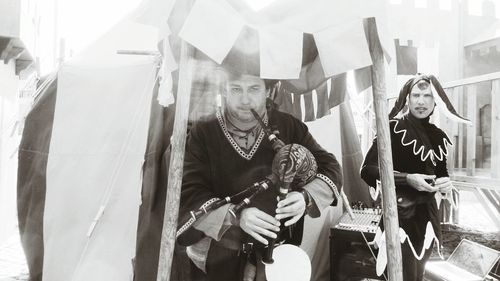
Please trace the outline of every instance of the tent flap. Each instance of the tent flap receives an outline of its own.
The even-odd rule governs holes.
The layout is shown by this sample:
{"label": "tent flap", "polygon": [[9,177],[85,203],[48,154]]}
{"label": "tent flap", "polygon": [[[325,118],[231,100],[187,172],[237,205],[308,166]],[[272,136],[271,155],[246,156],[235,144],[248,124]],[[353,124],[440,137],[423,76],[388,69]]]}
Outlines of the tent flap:
{"label": "tent flap", "polygon": [[118,67],[88,68],[68,64],[60,68],[58,82],[58,97],[55,108],[53,128],[47,167],[47,180],[46,203],[44,218],[44,249],[43,280],[85,280],[128,280],[132,275],[132,258],[134,257],[140,192],[142,181],[140,172],[143,166],[153,85],[155,80],[156,64],[153,58],[144,58],[144,63]]}

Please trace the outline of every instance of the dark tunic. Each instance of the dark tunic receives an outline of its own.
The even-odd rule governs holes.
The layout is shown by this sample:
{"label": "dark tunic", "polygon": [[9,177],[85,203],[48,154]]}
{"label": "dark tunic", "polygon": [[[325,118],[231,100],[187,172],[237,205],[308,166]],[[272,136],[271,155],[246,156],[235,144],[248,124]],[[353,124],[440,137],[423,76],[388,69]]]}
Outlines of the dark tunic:
{"label": "dark tunic", "polygon": [[[223,198],[238,193],[258,181],[262,180],[271,173],[271,164],[275,154],[269,141],[264,137],[259,145],[257,140],[257,148],[252,156],[245,159],[230,142],[227,135],[221,127],[219,120],[215,117],[209,120],[197,123],[191,130],[188,137],[185,159],[183,182],[182,186],[180,218],[184,217],[191,210],[197,209],[205,202],[214,197]],[[268,112],[270,126],[279,130],[279,137],[285,144],[292,143],[298,143],[309,149],[315,157],[318,165],[318,172],[328,177],[340,189],[342,182],[341,168],[334,155],[325,151],[314,139],[309,132],[306,125],[288,114],[276,111]],[[232,226],[224,235],[220,242],[212,241],[207,260],[207,274],[211,275],[211,265],[215,270],[214,260],[223,260],[222,257],[214,257],[213,249],[219,248],[218,255],[222,252],[234,260],[238,256],[234,252],[226,251],[221,243],[223,240],[227,244],[228,240],[239,246],[250,237],[238,227]],[[268,189],[253,199],[251,205],[273,215],[276,208],[276,192]],[[191,239],[180,239],[180,243],[190,244],[205,235],[198,233],[200,237],[193,239],[191,234],[197,230],[192,229],[188,235]]]}
{"label": "dark tunic", "polygon": [[[418,120],[410,115],[406,115],[401,119],[390,120],[391,143],[394,170],[403,173],[415,173],[433,175],[437,178],[449,176],[447,170],[446,163],[447,145],[451,144],[447,135],[433,124],[429,123],[427,119]],[[405,175],[400,177],[396,172],[395,177],[396,192],[398,199],[398,208],[399,224],[409,236],[417,252],[420,253],[424,241],[427,222],[431,222],[438,237],[440,240],[440,225],[437,206],[433,193],[419,191],[407,184]],[[377,145],[377,139],[375,139],[365,158],[361,171],[361,176],[370,186],[375,187],[379,176]],[[404,281],[420,280],[425,262],[431,251],[431,249],[419,263],[414,257],[405,243],[403,247],[403,261]],[[406,207],[399,206],[406,205]]]}

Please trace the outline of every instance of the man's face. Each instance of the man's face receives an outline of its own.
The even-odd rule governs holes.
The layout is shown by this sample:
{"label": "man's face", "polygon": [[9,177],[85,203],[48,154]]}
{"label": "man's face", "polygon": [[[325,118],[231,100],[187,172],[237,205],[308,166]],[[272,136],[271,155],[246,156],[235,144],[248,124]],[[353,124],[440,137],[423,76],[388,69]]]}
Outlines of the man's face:
{"label": "man's face", "polygon": [[242,75],[240,76],[229,80],[226,96],[226,105],[229,115],[239,121],[244,122],[256,121],[250,110],[253,109],[260,114],[264,114],[267,94],[264,81],[260,77],[249,75]]}
{"label": "man's face", "polygon": [[434,108],[435,104],[433,95],[430,86],[425,87],[421,87],[421,85],[417,84],[412,89],[410,94],[408,98],[408,103],[411,114],[417,118],[422,119],[428,117],[432,112]]}

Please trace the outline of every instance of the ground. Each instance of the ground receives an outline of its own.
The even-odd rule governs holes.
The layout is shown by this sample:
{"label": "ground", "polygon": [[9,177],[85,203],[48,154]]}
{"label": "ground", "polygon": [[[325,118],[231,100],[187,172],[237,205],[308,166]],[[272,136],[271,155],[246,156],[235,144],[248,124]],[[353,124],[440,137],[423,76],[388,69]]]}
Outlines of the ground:
{"label": "ground", "polygon": [[[443,225],[442,252],[444,259],[448,257],[456,247],[462,239],[467,239],[500,251],[500,231],[481,232],[474,230],[475,228],[452,225]],[[24,281],[28,280],[28,272],[23,252],[18,235],[14,235],[9,239],[0,245],[0,281]],[[434,259],[439,259],[436,250],[432,257]],[[497,267],[495,271],[500,275],[500,267]]]}

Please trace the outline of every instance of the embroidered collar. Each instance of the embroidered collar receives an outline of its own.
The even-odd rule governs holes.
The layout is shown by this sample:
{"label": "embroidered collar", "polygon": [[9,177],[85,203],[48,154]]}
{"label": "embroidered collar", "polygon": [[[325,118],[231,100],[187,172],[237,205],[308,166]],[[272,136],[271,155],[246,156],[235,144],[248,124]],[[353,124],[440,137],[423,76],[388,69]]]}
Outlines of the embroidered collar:
{"label": "embroidered collar", "polygon": [[[221,128],[227,140],[229,141],[232,146],[240,156],[247,160],[251,160],[253,156],[256,152],[259,147],[261,142],[265,135],[264,130],[262,130],[249,152],[247,153],[238,145],[231,135],[227,129],[225,122],[225,121],[220,110],[217,110],[216,115],[219,125]],[[264,123],[268,126],[268,120],[267,115],[263,118]]]}
{"label": "embroidered collar", "polygon": [[438,149],[437,153],[433,148],[426,148],[423,143],[419,142],[416,138],[412,138],[409,133],[407,129],[401,124],[400,120],[396,119],[392,119],[388,121],[394,124],[393,131],[396,134],[400,135],[401,139],[401,144],[404,146],[411,146],[413,152],[415,156],[420,156],[421,161],[424,162],[429,159],[435,167],[437,165],[436,161],[442,161],[448,154],[448,146],[453,146],[446,133],[442,132],[443,136],[442,140],[438,140],[441,142],[437,145]]}

